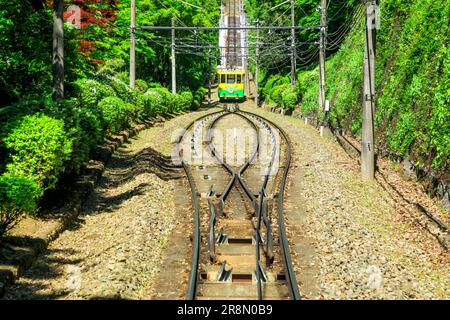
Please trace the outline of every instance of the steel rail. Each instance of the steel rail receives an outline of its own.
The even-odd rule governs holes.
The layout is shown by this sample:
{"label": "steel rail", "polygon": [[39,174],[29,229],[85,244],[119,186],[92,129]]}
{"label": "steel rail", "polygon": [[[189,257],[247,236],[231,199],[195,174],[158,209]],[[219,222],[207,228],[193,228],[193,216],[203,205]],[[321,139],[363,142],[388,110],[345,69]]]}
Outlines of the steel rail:
{"label": "steel rail", "polygon": [[[267,218],[264,203],[264,198],[266,194],[265,190],[267,186],[269,178],[270,173],[272,169],[275,158],[276,152],[276,146],[274,146],[272,152],[270,161],[266,171],[263,184],[259,193],[259,201],[257,211],[256,243],[255,253],[256,263],[255,268],[257,283],[257,289],[258,299],[261,300],[263,299],[262,288],[262,278],[266,282],[266,277],[263,270],[261,263],[260,256],[260,245],[263,244],[263,240],[261,232],[261,220],[263,220],[266,228],[267,244],[266,257],[269,257],[269,247],[271,232],[270,224]],[[262,123],[262,124],[269,132],[271,136],[273,141],[275,140],[273,130],[269,126]],[[260,118],[261,117],[255,117],[255,119]]]}
{"label": "steel rail", "polygon": [[189,277],[188,282],[188,286],[186,298],[188,300],[195,300],[197,291],[198,283],[198,273],[200,250],[200,214],[199,203],[197,195],[196,187],[189,169],[187,164],[183,159],[181,154],[180,145],[181,142],[184,138],[189,129],[198,121],[213,115],[223,112],[222,110],[216,112],[210,113],[200,117],[193,121],[187,126],[185,127],[185,131],[183,135],[179,137],[176,146],[176,153],[179,157],[182,166],[188,179],[188,182],[190,187],[191,195],[194,207],[194,222],[193,245],[193,249],[191,263],[191,268]]}
{"label": "steel rail", "polygon": [[[221,202],[223,203],[234,185],[236,180],[240,183],[248,197],[252,200],[253,205],[255,205],[256,198],[246,184],[240,177],[254,160],[259,151],[259,138],[258,129],[252,121],[238,113],[228,112],[221,115],[214,120],[208,127],[207,135],[206,139],[208,142],[208,147],[213,156],[217,159],[222,166],[226,169],[233,178],[229,183],[225,189],[221,196]],[[220,157],[212,143],[211,138],[212,129],[219,120],[225,116],[230,114],[234,114],[239,116],[243,118],[251,124],[257,133],[257,145],[254,152],[250,158],[244,163],[237,173],[233,169],[229,164],[228,164]]]}
{"label": "steel rail", "polygon": [[[233,186],[236,179],[237,178],[252,202],[257,220],[256,237],[255,236],[257,242],[255,255],[256,261],[256,267],[255,271],[257,280],[257,287],[258,299],[262,301],[262,288],[261,283],[262,279],[266,279],[260,260],[260,246],[263,242],[261,234],[261,221],[262,219],[266,228],[267,244],[266,255],[270,259],[272,258],[270,252],[273,252],[271,246],[273,242],[271,238],[272,234],[267,215],[267,211],[264,205],[265,188],[267,187],[269,177],[274,163],[276,152],[276,148],[274,147],[271,155],[271,159],[265,174],[264,180],[259,195],[259,201],[258,205],[254,195],[241,178],[241,174],[245,171],[256,156],[260,149],[259,130],[252,120],[238,112],[232,113],[242,117],[252,125],[257,133],[257,146],[253,155],[241,168],[237,175],[231,167],[223,159],[219,157],[212,144],[210,132],[218,120],[231,113],[230,112],[219,116],[209,125],[209,129],[207,137],[209,147],[212,153],[216,158],[227,170],[233,177],[233,178],[224,191],[227,195]],[[273,141],[275,138],[271,127],[263,123],[262,124],[269,132]],[[224,205],[224,198],[221,197],[222,209]]]}
{"label": "steel rail", "polygon": [[293,265],[286,233],[283,204],[286,181],[289,171],[291,163],[292,153],[291,143],[285,131],[274,123],[266,118],[250,112],[241,110],[241,112],[258,117],[262,119],[280,131],[287,144],[287,148],[288,148],[284,171],[282,176],[278,193],[277,203],[279,234],[280,245],[282,249],[283,258],[286,269],[286,278],[291,296],[293,300],[299,300],[301,297],[299,290]]}
{"label": "steel rail", "polygon": [[[255,158],[259,149],[259,137],[257,128],[253,123],[244,117],[254,128],[257,133],[257,146],[252,156],[244,164],[240,169],[238,173],[235,172],[232,167],[227,164],[222,158],[220,158],[212,142],[211,132],[216,123],[226,115],[228,115],[232,112],[227,112],[215,118],[208,127],[206,139],[208,142],[208,147],[211,153],[227,171],[231,174],[232,178],[227,185],[225,189],[220,196],[220,201],[222,213],[225,205],[224,203],[235,183],[238,180],[248,196],[252,199],[252,203],[255,209],[256,199],[244,182],[240,178],[240,174],[244,172]],[[210,214],[209,235],[208,252],[210,256],[210,260],[215,261],[215,243],[217,242],[214,238],[215,231],[216,215],[214,206],[211,203],[209,206]]]}

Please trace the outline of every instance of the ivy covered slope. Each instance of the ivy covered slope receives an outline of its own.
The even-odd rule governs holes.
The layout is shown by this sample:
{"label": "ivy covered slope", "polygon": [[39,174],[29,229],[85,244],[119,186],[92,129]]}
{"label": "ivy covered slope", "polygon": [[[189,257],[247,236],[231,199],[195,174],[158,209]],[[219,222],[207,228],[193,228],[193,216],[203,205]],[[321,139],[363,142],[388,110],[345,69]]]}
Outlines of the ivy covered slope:
{"label": "ivy covered slope", "polygon": [[[450,53],[449,44],[450,4],[445,1],[417,0],[407,3],[396,0],[381,1],[381,27],[377,36],[377,71],[376,75],[377,93],[377,108],[375,112],[376,137],[378,145],[395,153],[410,157],[418,164],[435,170],[442,175],[448,175],[450,166]],[[331,57],[327,63],[327,96],[332,102],[331,120],[333,124],[349,129],[358,134],[361,128],[362,82],[361,74],[364,48],[363,25],[357,24],[338,53]],[[316,113],[317,94],[313,87],[317,88],[317,77],[310,72],[300,74],[308,83],[302,110],[307,113]]]}
{"label": "ivy covered slope", "polygon": [[[449,1],[414,0],[406,2],[397,0],[380,0],[381,29],[377,31],[377,71],[376,76],[377,94],[377,107],[375,111],[376,141],[380,147],[393,153],[408,156],[419,165],[432,169],[442,178],[449,178],[450,169],[450,52],[449,45],[450,5]],[[329,35],[339,29],[346,20],[354,24],[337,50],[332,38],[328,43],[331,52],[327,52],[326,73],[326,96],[331,102],[332,109],[329,119],[332,125],[342,127],[359,135],[361,128],[362,98],[362,75],[364,44],[364,27],[365,19],[360,1],[347,5],[355,14],[348,20],[348,16],[336,21],[329,19]],[[323,118],[323,113],[318,108],[318,78],[317,59],[309,64],[301,67],[298,73],[298,82],[294,90],[298,92],[297,103],[302,113]],[[289,71],[286,67],[281,73],[267,70],[261,74],[261,90],[266,99],[284,107],[289,106],[285,92],[290,78]],[[297,0],[299,7],[304,2],[308,11],[311,1]],[[347,9],[337,11],[338,18]],[[330,9],[338,2],[331,0]],[[329,17],[335,17],[336,13],[329,13]],[[318,1],[314,1],[314,7],[318,6]]]}
{"label": "ivy covered slope", "polygon": [[[170,32],[136,31],[137,42],[136,47],[136,88],[128,86],[130,1],[92,0],[80,0],[64,1],[66,10],[71,4],[81,7],[81,28],[75,29],[66,23],[64,32],[65,86],[64,100],[52,101],[52,1],[42,0],[0,0],[0,240],[6,231],[25,213],[34,215],[45,192],[56,187],[63,176],[70,178],[76,176],[89,158],[90,152],[109,135],[156,116],[199,108],[205,93],[204,86],[210,67],[206,56],[177,56],[178,94],[172,94],[167,88],[170,81],[170,47],[162,40],[170,36]],[[172,17],[176,17],[177,23],[191,25],[211,25],[218,20],[219,1],[191,0],[194,4],[201,6],[206,10],[196,10],[177,1],[167,0],[154,1],[140,0],[137,4],[137,25],[170,25]],[[216,42],[215,35],[203,35],[205,41]]]}

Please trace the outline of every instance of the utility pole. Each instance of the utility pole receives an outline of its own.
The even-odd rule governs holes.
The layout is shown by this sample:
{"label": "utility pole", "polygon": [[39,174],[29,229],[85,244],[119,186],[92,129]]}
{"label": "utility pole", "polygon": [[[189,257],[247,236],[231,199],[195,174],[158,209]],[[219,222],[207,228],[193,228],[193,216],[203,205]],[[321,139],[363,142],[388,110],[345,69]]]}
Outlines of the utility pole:
{"label": "utility pole", "polygon": [[210,108],[211,104],[211,87],[212,85],[211,80],[212,82],[211,75],[211,51],[209,48],[208,53],[208,85],[209,83],[208,90],[208,105]]}
{"label": "utility pole", "polygon": [[257,31],[256,40],[255,59],[255,77],[254,81],[255,87],[255,100],[256,106],[258,106],[259,100],[259,87],[258,89],[259,83],[258,84],[259,80],[258,81],[259,75],[259,37],[260,33],[259,24],[259,20],[260,19],[256,20],[256,28],[257,26],[256,33]]}
{"label": "utility pole", "polygon": [[247,97],[250,95],[250,81],[249,62],[249,58],[248,39],[248,31],[246,30],[244,31],[245,39],[245,47],[243,50],[243,51],[245,54],[244,60],[245,66],[245,81],[246,93],[245,93]]}
{"label": "utility pole", "polygon": [[326,47],[326,43],[327,9],[327,0],[321,0],[321,6],[320,10],[321,16],[320,22],[321,26],[320,33],[319,71],[319,105],[322,110],[324,110],[326,97],[325,92],[325,69]]}
{"label": "utility pole", "polygon": [[52,59],[53,79],[53,100],[59,100],[64,99],[64,23],[63,19],[64,5],[64,0],[53,0],[53,55]]}
{"label": "utility pole", "polygon": [[[295,85],[296,81],[296,48],[295,33],[295,29],[292,29],[291,32],[291,85]],[[295,19],[295,0],[291,0],[291,27],[295,27],[296,24]]]}
{"label": "utility pole", "polygon": [[133,89],[135,86],[135,73],[136,69],[135,64],[135,42],[136,44],[135,35],[136,16],[135,15],[136,11],[135,4],[135,0],[131,0],[131,12],[130,39],[130,85]]}
{"label": "utility pole", "polygon": [[362,141],[361,164],[361,168],[362,178],[369,181],[374,179],[375,169],[375,150],[374,139],[373,118],[375,107],[375,65],[376,43],[376,18],[378,7],[376,0],[363,0],[365,4],[366,17],[365,36],[364,67],[363,111],[362,118]]}
{"label": "utility pole", "polygon": [[174,30],[175,24],[175,18],[172,18],[172,37],[171,52],[172,72],[172,93],[175,94],[176,94],[176,55],[175,48],[175,28]]}

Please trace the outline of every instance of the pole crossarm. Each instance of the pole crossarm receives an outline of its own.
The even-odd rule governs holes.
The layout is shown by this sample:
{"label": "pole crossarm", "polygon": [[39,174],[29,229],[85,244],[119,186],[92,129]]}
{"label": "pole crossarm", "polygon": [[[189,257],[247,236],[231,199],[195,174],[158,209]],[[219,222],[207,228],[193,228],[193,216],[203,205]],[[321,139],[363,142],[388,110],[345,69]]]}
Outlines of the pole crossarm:
{"label": "pole crossarm", "polygon": [[167,30],[188,31],[209,31],[232,30],[319,30],[325,26],[318,25],[313,26],[258,26],[260,27],[253,26],[231,27],[191,27],[177,26],[173,27],[169,26],[135,26],[134,29],[139,30]]}

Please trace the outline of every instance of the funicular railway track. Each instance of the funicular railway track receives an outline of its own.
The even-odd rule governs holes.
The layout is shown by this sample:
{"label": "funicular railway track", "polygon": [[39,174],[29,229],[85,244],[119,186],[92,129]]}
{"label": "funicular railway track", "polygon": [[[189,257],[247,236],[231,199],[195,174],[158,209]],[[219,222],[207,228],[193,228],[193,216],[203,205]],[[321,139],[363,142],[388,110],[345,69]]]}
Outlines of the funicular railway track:
{"label": "funicular railway track", "polygon": [[[290,143],[286,134],[267,119],[237,109],[233,111],[222,111],[207,115],[190,124],[185,133],[178,142],[181,163],[187,176],[191,192],[194,212],[193,249],[187,296],[188,299],[300,299],[298,288],[290,254],[284,222],[283,201],[284,189],[291,159]],[[228,163],[229,154],[220,152],[216,140],[221,141],[218,137],[212,134],[214,129],[226,126],[228,121],[247,129],[254,134],[253,140],[248,144],[248,153],[242,163]],[[208,155],[197,162],[189,161],[188,153],[195,158],[202,152]],[[282,164],[277,168],[276,164],[277,156],[281,158]],[[265,146],[269,151],[267,156],[263,151]],[[280,132],[280,137],[274,134]]]}
{"label": "funicular railway track", "polygon": [[[225,52],[227,64],[228,69],[238,68],[242,67],[242,48],[240,47],[241,41],[241,31],[235,30],[229,30],[227,34],[226,47]],[[241,14],[240,10],[241,0],[230,0],[225,2],[226,8],[225,13],[228,20],[228,27],[239,27],[241,23]]]}

